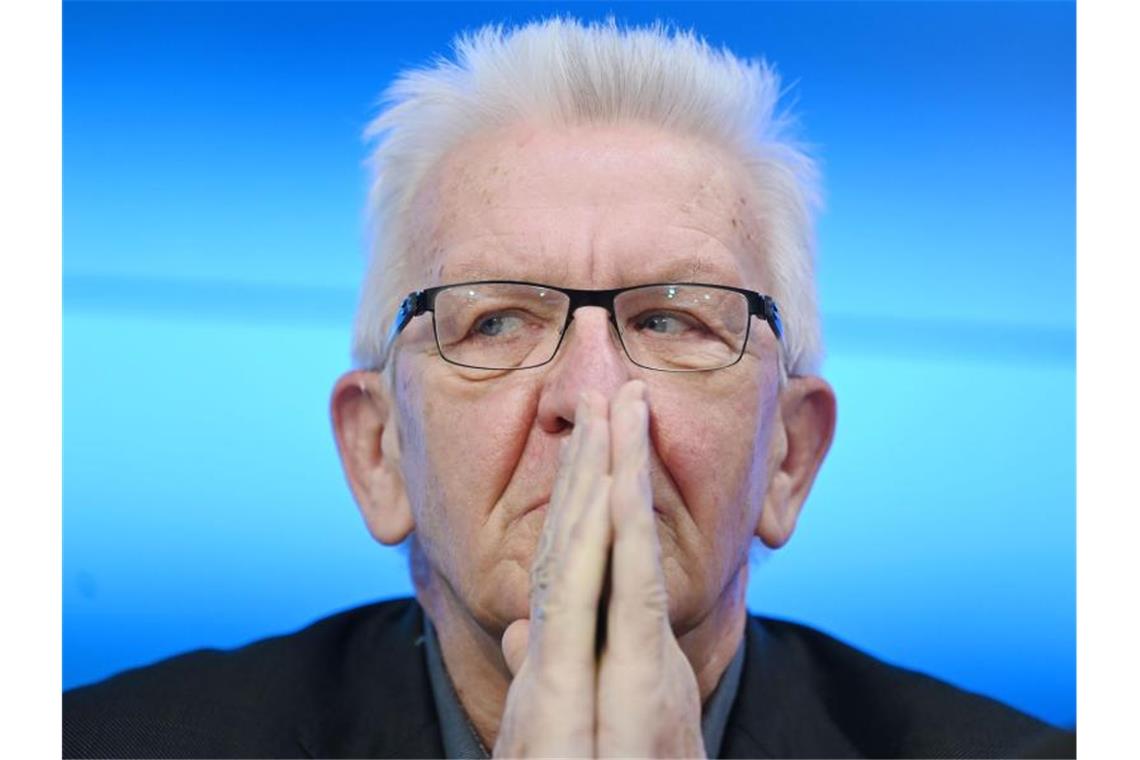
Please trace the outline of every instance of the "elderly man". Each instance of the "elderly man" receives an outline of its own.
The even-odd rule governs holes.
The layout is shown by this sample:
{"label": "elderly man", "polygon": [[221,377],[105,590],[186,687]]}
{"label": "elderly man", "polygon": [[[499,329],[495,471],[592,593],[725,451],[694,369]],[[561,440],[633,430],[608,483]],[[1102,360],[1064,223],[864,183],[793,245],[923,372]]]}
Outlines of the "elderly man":
{"label": "elderly man", "polygon": [[375,125],[374,251],[356,325],[356,370],[343,375],[332,393],[332,417],[347,478],[372,535],[383,544],[408,543],[417,597],[346,612],[300,632],[226,653],[193,653],[65,696],[65,753],[126,755],[505,756],[955,756],[1047,753],[1071,748],[1071,737],[990,700],[884,664],[807,628],[748,616],[745,597],[753,539],[775,549],[788,541],[835,429],[836,397],[818,372],[821,350],[812,274],[813,164],[784,136],[773,72],[710,49],[690,35],[552,20],[513,30],[488,29],[459,41],[458,61],[404,74]]}

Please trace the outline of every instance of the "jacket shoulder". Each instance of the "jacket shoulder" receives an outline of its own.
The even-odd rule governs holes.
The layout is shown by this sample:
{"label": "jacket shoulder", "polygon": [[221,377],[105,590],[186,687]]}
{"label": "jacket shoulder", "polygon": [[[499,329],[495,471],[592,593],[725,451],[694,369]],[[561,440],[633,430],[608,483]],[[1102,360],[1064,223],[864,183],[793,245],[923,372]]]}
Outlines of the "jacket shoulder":
{"label": "jacket shoulder", "polygon": [[362,664],[396,649],[384,646],[384,639],[414,633],[408,619],[419,610],[412,600],[396,600],[353,609],[321,620],[295,633],[261,640],[234,650],[203,649],[173,657],[149,666],[129,670],[98,683],[66,691],[63,696],[63,755],[67,757],[203,756],[226,757],[296,756],[307,752],[301,730],[351,689]]}
{"label": "jacket shoulder", "polygon": [[802,694],[800,700],[828,719],[847,745],[858,754],[870,757],[1057,757],[1075,754],[1075,734],[1052,726],[1000,702],[912,670],[889,664],[818,630],[800,624],[755,616],[750,623],[749,642],[758,641],[760,649],[782,660],[786,682],[790,671],[798,671],[801,681],[811,684],[811,696]]}

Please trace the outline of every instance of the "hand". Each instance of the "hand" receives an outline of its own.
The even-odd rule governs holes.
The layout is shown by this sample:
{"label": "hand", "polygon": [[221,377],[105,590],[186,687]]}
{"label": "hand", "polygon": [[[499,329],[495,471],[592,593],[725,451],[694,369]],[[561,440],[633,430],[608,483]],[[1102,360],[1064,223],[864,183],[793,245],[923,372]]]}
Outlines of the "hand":
{"label": "hand", "polygon": [[551,756],[592,758],[596,753],[596,670],[595,647],[599,604],[611,538],[608,403],[595,393],[583,397],[576,410],[574,431],[561,448],[558,474],[531,571],[530,620],[517,620],[506,629],[502,641],[503,653],[513,676],[494,749],[495,757]]}
{"label": "hand", "polygon": [[[503,636],[503,651],[513,677],[495,749],[495,756],[704,756],[700,725],[700,697],[695,677],[671,631],[649,476],[648,410],[643,383],[635,381],[622,386],[611,404],[597,394],[586,395],[578,407],[574,432],[563,448],[558,476],[532,570],[531,618],[514,622]],[[605,615],[606,639],[599,659],[596,648],[599,615]],[[609,602],[600,610],[606,579],[610,581]]]}
{"label": "hand", "polygon": [[627,384],[619,391],[611,410],[612,481],[610,495],[613,536],[606,644],[601,657],[598,679],[598,755],[604,757],[705,757],[701,726],[701,703],[696,676],[672,632],[668,614],[668,601],[649,475],[648,407],[644,399],[644,385]]}

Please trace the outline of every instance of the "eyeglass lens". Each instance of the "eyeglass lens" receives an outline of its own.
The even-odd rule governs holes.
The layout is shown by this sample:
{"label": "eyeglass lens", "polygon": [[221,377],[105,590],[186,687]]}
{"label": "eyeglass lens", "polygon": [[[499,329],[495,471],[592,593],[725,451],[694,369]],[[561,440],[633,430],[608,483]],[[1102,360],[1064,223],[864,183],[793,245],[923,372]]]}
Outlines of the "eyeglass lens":
{"label": "eyeglass lens", "polygon": [[[434,302],[434,318],[437,341],[443,358],[456,364],[489,369],[519,369],[541,365],[550,360],[558,347],[570,304],[567,294],[537,285],[497,283],[459,285],[439,291]],[[742,354],[749,327],[749,309],[746,297],[734,291],[709,286],[659,285],[636,288],[619,293],[614,302],[615,319],[624,348],[632,361],[647,368],[667,370],[703,370],[727,366],[737,361]]]}

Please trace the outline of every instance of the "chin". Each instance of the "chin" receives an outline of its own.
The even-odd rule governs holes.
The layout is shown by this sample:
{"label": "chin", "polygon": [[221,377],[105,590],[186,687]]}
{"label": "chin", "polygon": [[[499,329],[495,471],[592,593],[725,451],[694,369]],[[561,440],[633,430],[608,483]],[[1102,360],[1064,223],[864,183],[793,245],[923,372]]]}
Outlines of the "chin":
{"label": "chin", "polygon": [[693,583],[693,578],[682,572],[669,562],[664,569],[668,599],[668,612],[670,624],[676,636],[684,635],[701,623],[715,608],[720,595],[718,590],[700,588]]}
{"label": "chin", "polygon": [[516,620],[530,617],[529,589],[529,574],[515,566],[498,578],[493,575],[474,589],[476,598],[470,608],[475,611],[474,615],[480,626],[496,639],[500,639],[507,627]]}

